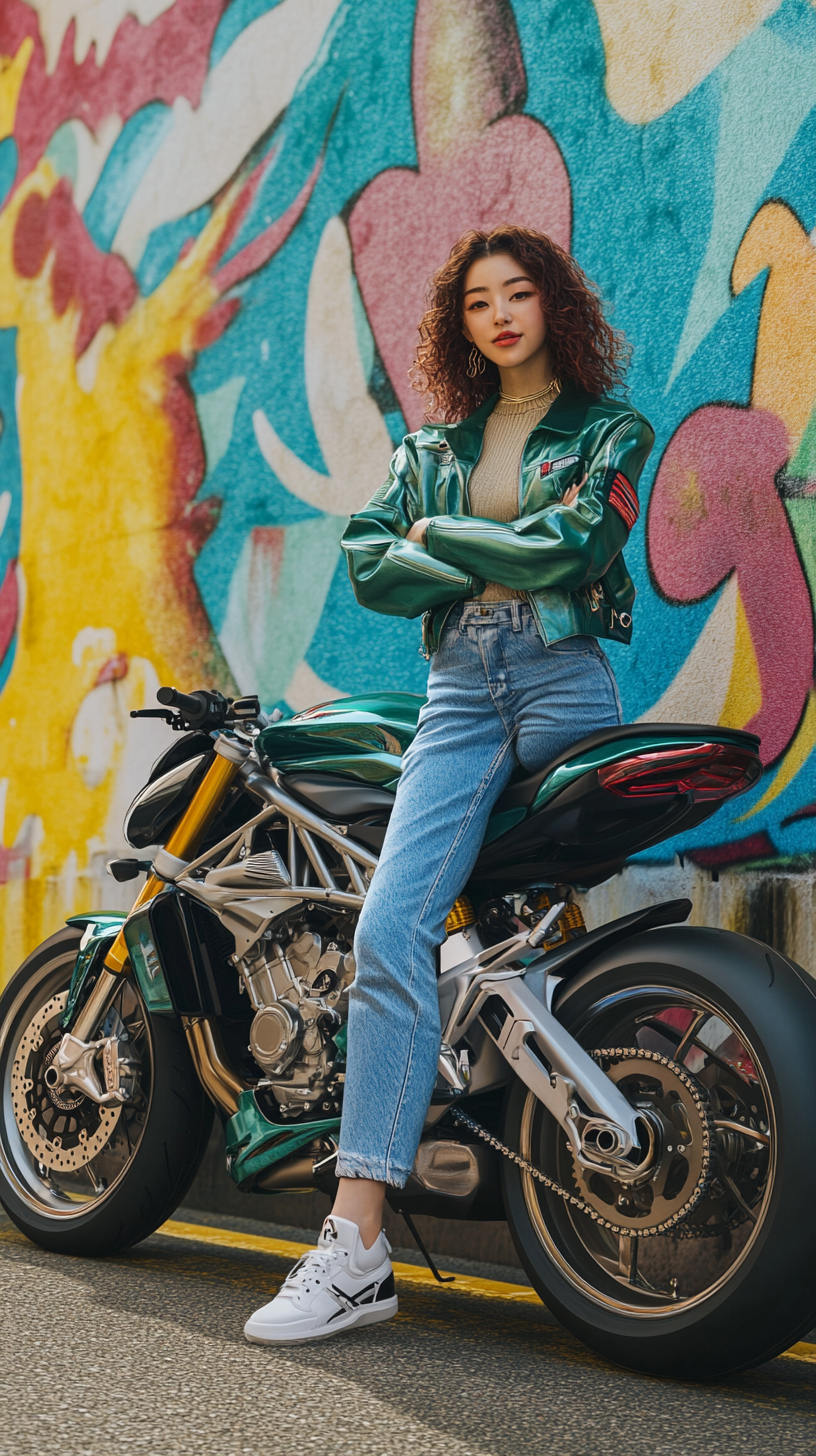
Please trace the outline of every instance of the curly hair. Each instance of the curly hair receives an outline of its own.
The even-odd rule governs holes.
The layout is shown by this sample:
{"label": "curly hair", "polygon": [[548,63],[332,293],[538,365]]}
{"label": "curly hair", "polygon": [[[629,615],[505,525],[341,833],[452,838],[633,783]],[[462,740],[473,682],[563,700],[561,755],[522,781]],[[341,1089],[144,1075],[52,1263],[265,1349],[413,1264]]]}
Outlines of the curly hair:
{"label": "curly hair", "polygon": [[471,346],[463,334],[463,292],[468,269],[475,260],[505,252],[511,254],[539,289],[547,330],[547,341],[556,377],[571,381],[590,394],[608,393],[616,387],[622,388],[630,351],[623,335],[611,328],[604,316],[598,292],[572,257],[546,235],[524,227],[508,225],[488,231],[467,231],[453,247],[448,258],[430,282],[428,306],[419,326],[420,343],[410,375],[412,386],[431,400],[427,418],[438,411],[449,424],[471,415],[499,386],[498,366],[485,358],[485,371],[472,380],[466,373]]}

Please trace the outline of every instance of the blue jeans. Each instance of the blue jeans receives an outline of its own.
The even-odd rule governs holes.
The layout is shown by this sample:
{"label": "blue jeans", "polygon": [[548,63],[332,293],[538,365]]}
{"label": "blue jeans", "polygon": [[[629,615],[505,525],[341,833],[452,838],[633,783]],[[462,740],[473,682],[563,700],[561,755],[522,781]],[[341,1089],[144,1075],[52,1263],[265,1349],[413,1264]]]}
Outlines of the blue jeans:
{"label": "blue jeans", "polygon": [[526,603],[515,600],[487,605],[464,603],[448,620],[429,675],[428,700],[420,715],[417,735],[404,757],[402,774],[380,860],[362,910],[355,941],[357,971],[350,995],[347,1067],[337,1176],[369,1178],[403,1187],[412,1168],[436,1076],[440,1031],[436,978],[436,950],[445,938],[445,919],[473,870],[492,808],[518,764],[533,772],[589,732],[621,722],[618,694],[609,661],[594,637],[576,636],[545,646]]}

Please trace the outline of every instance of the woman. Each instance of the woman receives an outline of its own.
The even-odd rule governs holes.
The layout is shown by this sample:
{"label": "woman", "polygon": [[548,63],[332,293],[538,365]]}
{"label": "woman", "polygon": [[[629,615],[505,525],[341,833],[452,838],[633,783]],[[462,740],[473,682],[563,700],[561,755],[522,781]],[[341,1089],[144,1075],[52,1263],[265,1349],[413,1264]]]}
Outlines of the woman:
{"label": "woman", "polygon": [[246,1336],[261,1343],[297,1343],[388,1318],[398,1309],[382,1216],[386,1186],[404,1186],[412,1167],[435,1080],[440,1041],[435,964],[447,914],[469,878],[493,804],[518,766],[534,772],[580,737],[621,720],[614,675],[598,639],[630,640],[634,589],[620,554],[638,514],[636,484],[655,437],[646,419],[608,394],[622,379],[624,343],[607,325],[594,291],[573,259],[543,234],[511,226],[463,235],[432,282],[431,304],[422,321],[415,382],[446,420],[409,435],[394,456],[388,480],[347,529],[342,542],[359,603],[383,613],[423,617],[423,641],[431,662],[427,696],[416,737],[407,753],[382,855],[362,912],[355,943],[357,973],[350,999],[348,1053],[336,1199],[317,1246],[287,1278],[278,1296],[248,1321]]}

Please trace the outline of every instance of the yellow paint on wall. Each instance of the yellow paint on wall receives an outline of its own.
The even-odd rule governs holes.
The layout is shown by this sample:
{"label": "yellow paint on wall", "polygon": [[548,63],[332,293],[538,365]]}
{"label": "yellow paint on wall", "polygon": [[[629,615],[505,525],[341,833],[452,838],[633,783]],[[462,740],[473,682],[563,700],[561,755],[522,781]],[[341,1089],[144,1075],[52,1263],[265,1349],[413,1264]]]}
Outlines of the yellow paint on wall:
{"label": "yellow paint on wall", "polygon": [[725,700],[718,721],[721,726],[739,729],[743,729],[759,711],[762,705],[762,689],[759,668],[748,622],[741,596],[737,587],[736,598],[736,625],[734,648],[730,678]]}
{"label": "yellow paint on wall", "polygon": [[768,202],[757,212],[747,230],[737,254],[732,273],[732,288],[737,295],[765,269],[769,271],[762,304],[757,340],[751,401],[752,407],[775,413],[787,426],[794,454],[810,417],[816,397],[816,248],[794,213],[782,202]]}
{"label": "yellow paint on wall", "polygon": [[784,756],[774,777],[763,796],[741,819],[748,819],[765,808],[784,791],[807,761],[816,746],[816,690],[811,689],[806,701],[805,710],[796,733]]}
{"label": "yellow paint on wall", "polygon": [[13,57],[0,55],[0,141],[12,135],[20,90],[34,47],[34,42],[30,36],[24,39]]}
{"label": "yellow paint on wall", "polygon": [[781,0],[595,0],[607,63],[606,90],[610,103],[624,120],[642,125],[667,112],[717,68],[727,55],[759,25],[779,8]]}
{"label": "yellow paint on wall", "polygon": [[[17,329],[18,417],[25,488],[19,556],[23,603],[13,664],[0,701],[0,773],[7,777],[4,844],[40,842],[30,877],[5,886],[7,942],[2,969],[6,976],[25,951],[56,926],[43,922],[47,882],[59,881],[70,854],[102,847],[125,740],[115,726],[101,783],[88,783],[87,755],[72,753],[73,726],[106,661],[119,654],[151,664],[160,681],[190,688],[200,682],[231,682],[197,593],[190,590],[189,551],[175,496],[177,442],[167,405],[171,386],[166,360],[194,358],[196,330],[219,295],[207,272],[234,200],[227,196],[191,249],[150,297],[138,300],[118,330],[107,324],[80,362],[74,359],[77,314],[71,305],[60,318],[54,314],[50,278],[53,256],[35,279],[20,278],[13,266],[13,237],[19,210],[32,192],[47,197],[57,180],[49,164],[43,161],[0,215],[0,327]],[[137,673],[120,716],[142,703],[145,678]],[[74,906],[50,905],[58,920]]]}

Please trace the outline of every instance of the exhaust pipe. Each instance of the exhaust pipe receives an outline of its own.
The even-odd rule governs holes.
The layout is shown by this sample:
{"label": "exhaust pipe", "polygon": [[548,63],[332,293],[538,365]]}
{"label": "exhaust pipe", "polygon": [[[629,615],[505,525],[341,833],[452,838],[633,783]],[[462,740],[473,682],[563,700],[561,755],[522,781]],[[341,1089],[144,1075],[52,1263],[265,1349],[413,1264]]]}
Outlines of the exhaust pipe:
{"label": "exhaust pipe", "polygon": [[205,1090],[220,1111],[231,1117],[237,1112],[239,1096],[245,1089],[227,1062],[219,1028],[209,1018],[182,1016],[182,1022],[196,1072]]}
{"label": "exhaust pipe", "polygon": [[299,1155],[287,1160],[283,1160],[260,1173],[252,1186],[252,1192],[272,1193],[279,1192],[295,1193],[316,1191],[318,1187],[313,1171],[315,1159],[313,1155]]}

